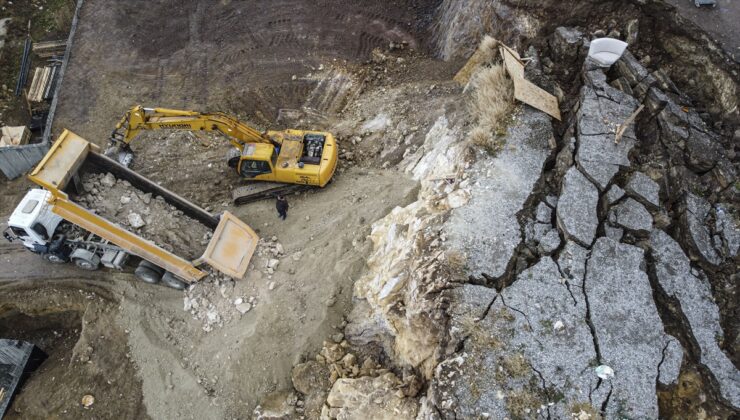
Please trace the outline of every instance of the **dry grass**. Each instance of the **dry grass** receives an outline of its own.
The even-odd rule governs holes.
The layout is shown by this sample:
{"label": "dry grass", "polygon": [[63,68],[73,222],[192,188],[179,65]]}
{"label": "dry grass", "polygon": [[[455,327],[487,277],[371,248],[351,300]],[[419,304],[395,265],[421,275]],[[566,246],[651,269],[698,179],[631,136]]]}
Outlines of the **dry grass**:
{"label": "dry grass", "polygon": [[505,133],[506,123],[514,108],[514,91],[513,82],[508,76],[503,66],[499,64],[483,67],[472,77],[471,84],[474,90],[471,112],[477,123],[476,127],[470,132],[470,142],[484,148],[493,155],[502,149],[504,144],[501,139]]}

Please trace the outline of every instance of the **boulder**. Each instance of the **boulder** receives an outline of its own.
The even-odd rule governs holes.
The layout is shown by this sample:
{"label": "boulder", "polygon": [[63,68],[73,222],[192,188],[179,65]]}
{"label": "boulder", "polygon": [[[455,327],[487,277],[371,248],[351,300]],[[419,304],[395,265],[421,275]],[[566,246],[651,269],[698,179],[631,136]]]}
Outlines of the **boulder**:
{"label": "boulder", "polygon": [[660,205],[660,200],[659,196],[660,188],[658,184],[646,175],[640,172],[635,172],[631,177],[625,187],[626,191],[634,198],[644,204],[653,208],[658,208]]}
{"label": "boulder", "polygon": [[699,348],[700,361],[710,371],[717,381],[723,398],[730,402],[735,408],[740,407],[740,373],[718,344],[725,337],[721,327],[719,309],[712,295],[711,286],[701,271],[695,271],[698,275],[693,274],[690,261],[677,242],[662,230],[656,230],[651,233],[650,242],[657,280],[663,290],[669,297],[674,298],[679,302],[681,312],[688,325],[686,329],[690,332]]}
{"label": "boulder", "polygon": [[385,419],[390,420],[415,419],[418,409],[418,403],[415,399],[405,397],[402,392],[398,392],[402,383],[392,372],[378,377],[341,378],[334,383],[326,401],[328,406],[322,415],[326,414],[326,418],[333,419]]}
{"label": "boulder", "polygon": [[596,187],[575,167],[571,167],[564,177],[562,190],[556,212],[558,227],[567,239],[571,239],[586,247],[590,246],[594,238],[598,224],[597,209],[599,196]]}
{"label": "boulder", "polygon": [[291,376],[292,382],[295,389],[303,394],[308,395],[319,392],[324,392],[329,388],[331,384],[329,380],[330,374],[329,370],[326,365],[315,361],[310,361],[296,365],[293,369]]}
{"label": "boulder", "polygon": [[632,198],[629,198],[616,206],[612,210],[615,216],[615,224],[629,230],[644,233],[649,233],[652,229],[653,220],[651,214],[646,210],[644,206]]}

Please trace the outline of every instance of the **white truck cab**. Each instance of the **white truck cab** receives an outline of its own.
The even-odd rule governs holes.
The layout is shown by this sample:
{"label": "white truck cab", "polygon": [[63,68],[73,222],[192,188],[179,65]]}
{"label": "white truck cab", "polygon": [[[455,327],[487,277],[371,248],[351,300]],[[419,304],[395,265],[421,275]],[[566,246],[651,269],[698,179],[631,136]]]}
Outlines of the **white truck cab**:
{"label": "white truck cab", "polygon": [[63,219],[51,211],[48,201],[51,196],[51,192],[41,189],[31,189],[26,194],[9,218],[8,223],[9,229],[15,237],[23,241],[23,245],[33,251],[38,246],[44,246],[48,244],[59,224]]}

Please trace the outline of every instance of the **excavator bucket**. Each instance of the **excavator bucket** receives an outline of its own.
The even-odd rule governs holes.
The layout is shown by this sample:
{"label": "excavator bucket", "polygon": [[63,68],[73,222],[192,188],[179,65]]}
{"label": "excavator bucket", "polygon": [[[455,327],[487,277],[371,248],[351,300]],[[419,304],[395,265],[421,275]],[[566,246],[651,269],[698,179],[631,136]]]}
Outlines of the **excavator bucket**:
{"label": "excavator bucket", "polygon": [[229,212],[224,212],[218,225],[215,230],[212,238],[200,260],[207,263],[217,270],[234,278],[239,279],[243,277],[247,270],[252,256],[256,248],[259,238],[257,234],[246,224]]}

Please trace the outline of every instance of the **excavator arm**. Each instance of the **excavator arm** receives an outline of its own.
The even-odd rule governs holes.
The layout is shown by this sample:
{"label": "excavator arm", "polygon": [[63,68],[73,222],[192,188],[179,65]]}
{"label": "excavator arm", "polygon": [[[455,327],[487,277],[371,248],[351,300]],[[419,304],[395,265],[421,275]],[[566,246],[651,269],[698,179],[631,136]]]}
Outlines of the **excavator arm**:
{"label": "excavator arm", "polygon": [[163,108],[147,108],[139,105],[130,109],[117,124],[111,135],[110,146],[106,152],[108,156],[116,158],[123,164],[127,166],[134,157],[130,149],[130,144],[142,130],[171,129],[193,131],[215,131],[220,132],[226,136],[235,148],[242,151],[246,144],[253,143],[265,143],[280,146],[279,142],[258,131],[246,124],[226,114],[220,113],[201,113],[193,111],[178,110]]}

